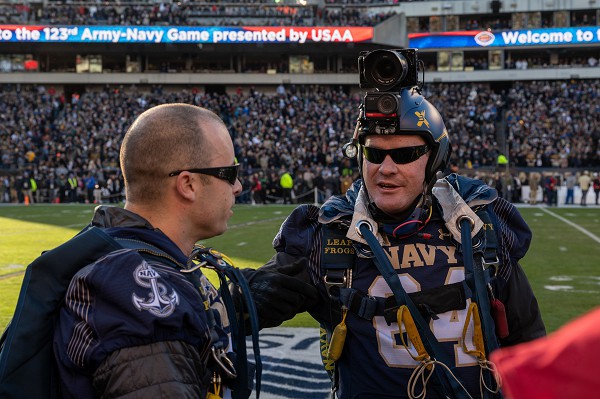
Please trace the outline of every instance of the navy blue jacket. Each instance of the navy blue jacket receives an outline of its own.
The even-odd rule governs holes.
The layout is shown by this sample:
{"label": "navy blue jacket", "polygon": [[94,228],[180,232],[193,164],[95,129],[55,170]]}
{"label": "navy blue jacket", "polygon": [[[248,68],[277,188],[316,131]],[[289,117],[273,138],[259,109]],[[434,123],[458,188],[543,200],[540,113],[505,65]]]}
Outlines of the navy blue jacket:
{"label": "navy blue jacket", "polygon": [[[54,339],[54,347],[59,369],[63,398],[123,397],[205,397],[209,374],[206,365],[211,343],[210,335],[202,296],[197,288],[180,273],[173,263],[159,258],[144,258],[134,249],[123,249],[111,253],[80,270],[73,278],[67,292]],[[138,240],[154,245],[181,264],[186,264],[187,258],[169,238],[136,214],[116,207],[98,207],[91,224],[104,229],[111,236]],[[220,309],[220,316],[227,324],[225,311],[217,291],[203,275],[201,288],[213,307]],[[230,344],[226,329],[217,328],[218,333],[226,348]]]}
{"label": "navy blue jacket", "polygon": [[[323,253],[334,252],[343,247],[323,233],[326,227],[339,230],[343,236],[352,238],[351,252],[355,253],[350,287],[372,297],[384,298],[392,293],[373,262],[373,256],[366,244],[359,242],[353,231],[352,220],[358,210],[370,216],[364,205],[360,205],[361,181],[356,181],[344,196],[331,197],[320,209],[313,206],[300,206],[286,219],[274,241],[275,250],[297,257],[304,256],[308,258],[312,283],[318,287],[324,304],[330,303],[323,279]],[[401,343],[398,323],[388,325],[380,311],[371,319],[365,319],[349,311],[346,320],[348,331],[342,355],[336,364],[339,375],[338,398],[407,398],[408,381],[417,364]],[[512,345],[546,335],[536,299],[518,260],[527,253],[532,233],[514,206],[495,195],[495,191],[478,181],[452,175],[447,178],[468,204],[486,204],[497,219],[498,256],[502,262],[497,275],[498,298],[506,305],[510,335],[501,341],[502,345]],[[421,232],[399,240],[387,234],[379,234],[382,246],[397,272],[406,292],[413,293],[464,281],[463,256],[441,217],[441,211],[434,197],[433,215]],[[455,309],[438,314],[431,319],[430,326],[448,357],[455,360],[456,373],[473,397],[480,397],[479,384],[479,369],[475,358],[465,353],[461,345],[465,317],[470,299],[463,300],[466,309]],[[317,306],[310,314],[331,332],[339,320],[333,320],[330,306]],[[426,398],[437,398],[437,392],[428,388]],[[467,334],[467,342],[472,335],[472,331]]]}

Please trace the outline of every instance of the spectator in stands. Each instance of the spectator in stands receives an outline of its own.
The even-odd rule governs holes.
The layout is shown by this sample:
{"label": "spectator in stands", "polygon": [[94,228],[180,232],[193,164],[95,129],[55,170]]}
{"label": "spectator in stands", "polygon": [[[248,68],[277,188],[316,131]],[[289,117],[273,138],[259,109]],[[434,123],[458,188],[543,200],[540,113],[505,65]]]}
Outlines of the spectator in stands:
{"label": "spectator in stands", "polygon": [[575,175],[570,172],[566,172],[565,174],[566,196],[565,201],[565,205],[573,205],[574,203],[574,188],[577,183],[577,179]]}
{"label": "spectator in stands", "polygon": [[292,204],[292,191],[294,188],[294,181],[292,176],[290,172],[284,169],[281,174],[279,181],[280,186],[283,194],[283,204]]}
{"label": "spectator in stands", "polygon": [[264,204],[263,193],[262,181],[261,180],[258,172],[255,172],[252,176],[251,182],[252,202],[253,205],[258,204]]}
{"label": "spectator in stands", "polygon": [[591,182],[591,178],[589,174],[589,171],[585,170],[581,176],[579,177],[578,181],[581,191],[581,198],[580,205],[583,206],[587,206],[587,196],[590,186]]}
{"label": "spectator in stands", "polygon": [[557,181],[551,172],[546,172],[543,183],[544,185],[544,192],[546,203],[549,206],[555,205],[555,200]]}
{"label": "spectator in stands", "polygon": [[595,205],[599,205],[600,189],[600,178],[598,172],[594,172],[593,175],[593,181],[592,181],[594,193],[595,193]]}
{"label": "spectator in stands", "polygon": [[242,4],[213,5],[207,4],[196,4],[192,2],[149,4],[103,4],[97,3],[89,5],[53,4],[35,5],[35,12],[22,12],[22,5],[4,6],[4,15],[8,15],[11,23],[22,23],[62,25],[168,25],[201,25],[224,26],[252,25],[259,26],[341,26],[345,25],[356,26],[373,26],[392,16],[396,12],[373,13],[361,4],[357,7],[345,4],[342,8],[334,5],[315,8],[299,5],[281,5],[264,2],[237,2]]}

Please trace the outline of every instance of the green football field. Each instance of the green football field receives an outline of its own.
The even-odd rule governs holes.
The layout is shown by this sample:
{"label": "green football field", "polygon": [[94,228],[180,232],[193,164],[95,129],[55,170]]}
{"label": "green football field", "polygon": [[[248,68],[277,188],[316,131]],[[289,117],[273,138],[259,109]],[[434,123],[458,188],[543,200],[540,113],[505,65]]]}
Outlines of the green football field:
{"label": "green football field", "polygon": [[[521,262],[528,276],[539,301],[548,330],[553,331],[571,319],[600,304],[600,208],[563,208],[525,207],[520,210],[534,232],[532,245],[527,255]],[[0,331],[4,330],[14,311],[25,266],[44,250],[51,249],[70,238],[90,221],[94,205],[36,205],[32,206],[0,206]],[[238,205],[229,224],[230,228],[225,235],[206,241],[206,245],[212,246],[230,256],[237,267],[259,267],[274,254],[270,243],[280,225],[293,208],[281,205],[258,206]],[[305,313],[284,324],[288,326],[316,326],[315,322]]]}

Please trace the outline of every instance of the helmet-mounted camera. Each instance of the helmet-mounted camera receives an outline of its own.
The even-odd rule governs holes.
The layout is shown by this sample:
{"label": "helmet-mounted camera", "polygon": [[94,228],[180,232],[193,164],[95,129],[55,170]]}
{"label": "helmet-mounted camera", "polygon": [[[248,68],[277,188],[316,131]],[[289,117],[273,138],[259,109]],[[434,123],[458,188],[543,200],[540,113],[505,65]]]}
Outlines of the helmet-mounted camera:
{"label": "helmet-mounted camera", "polygon": [[418,77],[418,61],[416,49],[395,49],[393,50],[376,50],[369,52],[362,51],[359,56],[358,63],[360,78],[360,88],[367,89],[375,89],[380,92],[389,91],[400,91],[401,88],[417,86],[420,84]]}
{"label": "helmet-mounted camera", "polygon": [[419,62],[416,49],[402,49],[365,51],[361,52],[358,59],[360,88],[367,89],[376,89],[367,93],[364,98],[352,142],[346,144],[342,151],[347,158],[354,158],[358,153],[357,147],[359,139],[369,134],[398,134],[402,100],[400,94],[402,89],[420,86],[421,83],[418,78]]}
{"label": "helmet-mounted camera", "polygon": [[401,102],[399,92],[404,88],[418,86],[420,83],[418,79],[418,68],[419,62],[416,49],[397,49],[395,50],[377,50],[369,52],[361,52],[358,60],[360,79],[360,87],[364,89],[377,89],[367,93],[364,99],[364,116],[368,119],[383,119],[390,120],[398,117]]}

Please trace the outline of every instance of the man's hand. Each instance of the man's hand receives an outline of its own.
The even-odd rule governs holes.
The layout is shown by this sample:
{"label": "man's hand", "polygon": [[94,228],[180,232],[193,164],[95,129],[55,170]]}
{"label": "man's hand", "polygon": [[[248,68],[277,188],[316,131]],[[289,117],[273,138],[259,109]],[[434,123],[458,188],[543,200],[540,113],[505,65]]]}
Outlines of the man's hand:
{"label": "man's hand", "polygon": [[[241,270],[248,281],[250,290],[258,312],[260,328],[274,327],[302,312],[307,311],[318,303],[318,290],[311,284],[307,268],[307,258],[293,258],[283,253],[278,253],[265,265],[257,269],[245,269]],[[240,303],[239,299],[240,293],[237,287],[229,286],[236,305]]]}

